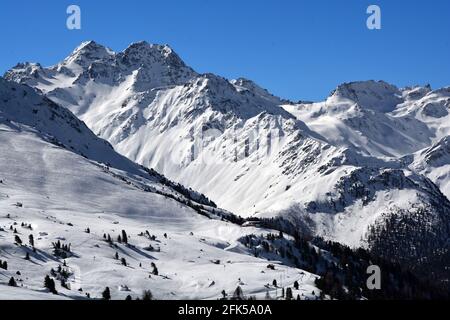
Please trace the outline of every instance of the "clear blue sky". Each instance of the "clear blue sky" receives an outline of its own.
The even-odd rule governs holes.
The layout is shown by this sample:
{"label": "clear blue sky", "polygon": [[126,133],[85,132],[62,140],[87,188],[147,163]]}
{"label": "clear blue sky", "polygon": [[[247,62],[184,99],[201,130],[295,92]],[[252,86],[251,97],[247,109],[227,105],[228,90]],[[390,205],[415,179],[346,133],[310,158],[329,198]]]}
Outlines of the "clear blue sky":
{"label": "clear blue sky", "polygon": [[[413,1],[399,0],[224,0],[144,0],[109,1],[103,0],[41,0],[0,0],[1,49],[0,54],[0,74],[21,61],[40,62],[44,65],[52,65],[66,57],[80,42],[92,39],[117,51],[122,50],[132,42],[143,40],[153,43],[166,43],[172,46],[187,63],[199,72],[211,72],[230,78],[242,76],[250,78],[277,95],[292,99],[320,100],[327,96],[339,83],[357,80],[382,79],[400,86],[429,83],[436,87],[450,85],[450,0]],[[82,31],[69,31],[66,27],[66,9],[69,4],[78,4],[82,10]],[[366,8],[371,4],[378,4],[382,10],[382,31],[371,31],[366,28]]]}

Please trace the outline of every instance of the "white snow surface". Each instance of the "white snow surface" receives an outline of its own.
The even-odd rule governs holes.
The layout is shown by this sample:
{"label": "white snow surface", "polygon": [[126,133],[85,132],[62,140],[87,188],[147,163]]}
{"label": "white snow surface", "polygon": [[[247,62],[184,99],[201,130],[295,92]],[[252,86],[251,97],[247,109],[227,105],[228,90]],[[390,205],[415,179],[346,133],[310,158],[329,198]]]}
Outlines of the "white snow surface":
{"label": "white snow surface", "polygon": [[[270,262],[277,265],[276,270],[267,269],[267,260],[256,258],[237,240],[248,234],[263,234],[274,231],[250,227],[242,227],[216,218],[208,219],[180,200],[186,199],[158,174],[150,174],[137,165],[114,151],[109,144],[97,137],[67,110],[36,94],[32,89],[0,79],[0,212],[0,259],[8,262],[8,270],[0,269],[0,299],[85,299],[88,292],[92,298],[100,298],[105,286],[110,287],[112,299],[123,299],[128,295],[139,298],[144,290],[151,290],[156,299],[218,299],[224,289],[230,296],[239,284],[245,293],[263,299],[267,291],[274,299],[277,289],[270,285],[275,278],[287,286],[299,281],[300,289],[293,292],[309,298],[313,290],[320,292],[313,286],[316,276],[302,270],[288,267],[277,261]],[[56,283],[58,295],[53,295],[43,288],[44,277],[66,260],[70,291]],[[52,252],[52,242],[71,243],[73,255],[65,259],[55,257]],[[127,230],[130,245],[118,244],[116,248],[106,242],[102,235],[109,234],[115,240],[122,230]],[[27,244],[30,233],[34,235],[36,252]],[[159,271],[159,276],[151,275],[151,263],[155,263]],[[155,241],[138,234],[147,231],[156,236]],[[124,267],[114,256],[116,252],[128,262]],[[6,286],[11,276],[16,279],[18,287]],[[22,245],[14,244],[16,234],[23,241]],[[199,195],[192,191],[191,197],[195,198]],[[151,245],[155,251],[145,250]],[[27,251],[31,258],[25,261]]]}

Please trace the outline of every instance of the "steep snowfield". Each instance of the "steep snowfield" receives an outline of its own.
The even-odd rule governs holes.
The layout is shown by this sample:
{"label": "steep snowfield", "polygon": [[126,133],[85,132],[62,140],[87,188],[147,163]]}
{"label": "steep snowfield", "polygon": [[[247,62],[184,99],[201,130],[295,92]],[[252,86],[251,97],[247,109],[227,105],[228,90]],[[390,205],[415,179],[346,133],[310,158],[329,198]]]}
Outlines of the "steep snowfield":
{"label": "steep snowfield", "polygon": [[[243,216],[276,217],[280,215],[315,234],[356,246],[364,244],[374,223],[385,223],[385,216],[403,209],[430,206],[430,212],[446,219],[448,202],[431,181],[423,177],[401,158],[429,147],[447,134],[447,89],[433,91],[428,87],[399,89],[384,82],[367,81],[340,85],[325,102],[308,104],[292,104],[275,97],[249,80],[241,79],[231,81],[211,74],[200,75],[184,64],[171,48],[142,42],[134,44],[122,52],[115,53],[93,42],[84,43],[62,62],[48,69],[36,64],[20,64],[5,75],[7,79],[31,85],[59,104],[68,108],[101,137],[109,141],[119,153],[147,167],[153,168],[170,178],[205,194],[221,207]],[[444,189],[448,184],[438,183]]]}
{"label": "steep snowfield", "polygon": [[404,160],[412,169],[425,175],[438,185],[444,194],[450,199],[450,136],[447,136],[429,148],[427,148],[416,153],[412,156],[405,157]]}
{"label": "steep snowfield", "polygon": [[[228,213],[213,207],[203,196],[175,185],[154,172],[146,171],[118,154],[105,142],[97,137],[69,112],[37,94],[30,88],[0,80],[0,243],[0,259],[8,263],[7,270],[0,269],[0,299],[82,299],[88,292],[91,298],[100,298],[105,287],[109,285],[113,299],[123,299],[128,295],[140,297],[143,291],[149,289],[157,299],[217,299],[224,289],[230,296],[239,284],[246,294],[263,298],[268,290],[273,298],[278,288],[265,285],[281,279],[286,286],[297,280],[302,286],[293,293],[311,297],[316,276],[304,271],[274,262],[277,266],[276,270],[267,269],[267,260],[256,258],[238,239],[248,234],[263,234],[269,231],[252,227],[242,227],[220,219],[217,214],[227,217]],[[47,292],[43,287],[44,277],[66,261],[68,290],[57,283],[58,296]],[[59,241],[71,245],[71,252],[66,259],[54,255],[51,243]],[[127,231],[129,246],[115,241],[123,229]],[[11,277],[16,278],[17,288],[6,286]],[[151,263],[155,263],[160,275],[151,275]],[[28,243],[30,234],[34,235],[35,253]],[[126,260],[127,266],[115,259],[115,252]],[[110,234],[115,244],[107,243],[103,234]],[[22,239],[23,245],[16,244],[15,235]],[[157,238],[152,239],[146,235],[146,230]],[[24,260],[28,252],[31,260]],[[197,211],[200,206],[203,216]]]}

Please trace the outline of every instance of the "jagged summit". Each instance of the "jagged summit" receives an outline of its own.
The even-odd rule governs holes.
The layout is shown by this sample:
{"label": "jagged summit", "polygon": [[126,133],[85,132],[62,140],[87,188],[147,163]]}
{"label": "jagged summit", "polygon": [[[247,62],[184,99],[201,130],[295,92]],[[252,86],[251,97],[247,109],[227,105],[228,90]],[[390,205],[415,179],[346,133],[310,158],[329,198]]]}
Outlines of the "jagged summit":
{"label": "jagged summit", "polygon": [[346,83],[339,85],[332,93],[329,100],[334,101],[339,100],[350,101],[358,104],[363,107],[377,111],[384,112],[389,112],[394,110],[397,105],[403,102],[402,96],[402,92],[395,86],[383,81],[375,81],[372,80],[368,81],[362,81]]}
{"label": "jagged summit", "polygon": [[106,59],[113,57],[115,54],[112,50],[93,41],[87,41],[78,46],[62,63],[62,65],[69,66],[75,63],[76,64],[82,67],[88,67],[92,63],[99,60]]}

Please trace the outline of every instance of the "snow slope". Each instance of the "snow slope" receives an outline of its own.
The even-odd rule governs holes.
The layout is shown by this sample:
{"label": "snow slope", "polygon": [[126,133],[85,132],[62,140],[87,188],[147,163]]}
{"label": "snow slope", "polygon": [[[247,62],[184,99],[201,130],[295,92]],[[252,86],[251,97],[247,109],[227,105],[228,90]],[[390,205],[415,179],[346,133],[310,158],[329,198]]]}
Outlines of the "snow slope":
{"label": "snow slope", "polygon": [[[298,280],[302,286],[294,293],[310,297],[314,287],[315,276],[296,268],[285,266],[275,261],[277,268],[271,271],[266,270],[267,260],[254,257],[238,240],[248,234],[263,234],[271,231],[252,227],[245,228],[221,219],[219,215],[226,219],[230,214],[214,207],[206,198],[169,181],[155,172],[146,170],[116,153],[109,144],[98,138],[67,110],[36,94],[31,88],[0,80],[0,259],[8,263],[8,270],[0,269],[0,299],[85,299],[87,293],[93,298],[99,298],[106,285],[110,288],[113,299],[123,299],[128,295],[139,298],[144,290],[151,290],[156,299],[217,299],[223,289],[231,295],[239,284],[246,294],[263,298],[268,290],[274,298],[277,288],[265,285],[281,277],[287,286]],[[44,277],[66,261],[68,290],[57,281],[58,296],[54,295],[43,288]],[[51,243],[59,241],[71,245],[71,251],[66,259],[54,255]],[[118,243],[116,239],[123,229],[127,231],[129,245]],[[18,288],[6,286],[11,277],[16,279]],[[28,244],[29,234],[34,235],[35,251]],[[151,263],[155,263],[160,275],[152,275]],[[126,260],[127,266],[115,259],[115,252]],[[111,235],[114,244],[105,241],[103,234]],[[14,242],[17,235],[23,241],[22,246]],[[56,274],[54,278],[59,279],[62,275]],[[28,252],[30,259],[24,260]]]}
{"label": "snow slope", "polygon": [[[400,89],[386,83],[373,81],[350,83],[339,86],[325,102],[293,104],[276,97],[247,79],[229,80],[210,74],[198,74],[184,63],[168,46],[153,45],[143,42],[133,44],[122,52],[116,53],[93,42],[86,42],[60,63],[48,69],[36,64],[20,64],[5,75],[7,79],[33,86],[53,101],[69,109],[101,137],[110,142],[119,153],[147,167],[153,168],[170,178],[205,194],[221,207],[243,216],[284,217],[303,230],[354,246],[366,245],[374,225],[385,224],[390,214],[401,212],[405,215],[414,208],[424,208],[433,228],[448,227],[449,213],[448,200],[434,183],[410,166],[403,158],[431,146],[447,135],[447,89],[432,91],[428,86]],[[440,246],[445,233],[426,234],[418,232],[411,235],[411,246],[423,236]],[[408,223],[427,228],[421,221],[412,219]],[[428,176],[443,188],[448,185]],[[422,254],[431,254],[427,247]]]}

